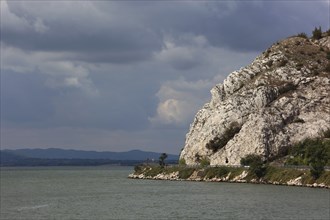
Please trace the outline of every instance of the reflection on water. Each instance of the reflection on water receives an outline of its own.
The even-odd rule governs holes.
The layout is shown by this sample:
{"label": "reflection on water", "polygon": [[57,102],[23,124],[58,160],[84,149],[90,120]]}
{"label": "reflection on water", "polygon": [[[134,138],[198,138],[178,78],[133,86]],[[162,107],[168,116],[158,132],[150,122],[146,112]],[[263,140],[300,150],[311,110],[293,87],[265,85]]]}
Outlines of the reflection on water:
{"label": "reflection on water", "polygon": [[16,210],[21,211],[27,209],[35,209],[44,208],[50,206],[47,204],[43,205],[37,205],[35,206],[21,207]]}

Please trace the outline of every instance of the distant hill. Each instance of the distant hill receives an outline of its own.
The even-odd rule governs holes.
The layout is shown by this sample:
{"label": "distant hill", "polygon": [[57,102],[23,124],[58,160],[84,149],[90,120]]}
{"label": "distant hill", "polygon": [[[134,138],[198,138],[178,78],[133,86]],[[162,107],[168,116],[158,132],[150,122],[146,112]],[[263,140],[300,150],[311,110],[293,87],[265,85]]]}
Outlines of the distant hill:
{"label": "distant hill", "polygon": [[22,156],[14,154],[10,152],[5,151],[1,151],[0,157],[1,161],[2,162],[6,163],[10,163],[21,160],[25,160],[26,158]]}
{"label": "distant hill", "polygon": [[[2,150],[0,156],[1,154],[0,166],[35,166],[42,165],[40,166],[51,165],[55,166],[58,165],[95,165],[110,164],[129,165],[133,165],[139,163],[148,159],[157,161],[161,153],[141,151],[142,150],[135,150],[124,152],[111,152],[107,151],[103,152],[92,151],[74,150],[69,150],[54,148],[47,149],[29,149],[7,150]],[[174,155],[168,154],[167,162],[174,162],[178,160],[178,155]]]}
{"label": "distant hill", "polygon": [[[106,151],[102,152],[94,151],[72,150],[61,149],[57,148],[50,148],[46,149],[28,149],[6,150],[1,151],[9,153],[14,155],[33,158],[52,159],[101,159],[124,160],[139,160],[154,159],[158,160],[161,153],[141,151],[142,150],[133,150],[125,152],[114,152]],[[174,155],[168,154],[168,160],[178,160],[178,155]]]}

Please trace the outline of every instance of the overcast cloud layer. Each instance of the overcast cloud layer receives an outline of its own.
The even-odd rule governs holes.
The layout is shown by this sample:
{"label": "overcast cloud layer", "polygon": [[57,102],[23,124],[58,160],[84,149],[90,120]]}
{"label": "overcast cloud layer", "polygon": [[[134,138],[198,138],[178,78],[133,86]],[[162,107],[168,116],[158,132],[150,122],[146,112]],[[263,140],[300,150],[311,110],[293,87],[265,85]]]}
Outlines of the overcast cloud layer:
{"label": "overcast cloud layer", "polygon": [[311,33],[315,26],[320,26],[325,30],[329,28],[329,1],[154,1],[51,1],[1,1],[1,149],[58,147],[91,150],[123,151],[137,149],[179,154],[194,115],[210,98],[209,90],[217,83],[221,82],[232,71],[248,64],[261,52],[280,39],[302,32]]}

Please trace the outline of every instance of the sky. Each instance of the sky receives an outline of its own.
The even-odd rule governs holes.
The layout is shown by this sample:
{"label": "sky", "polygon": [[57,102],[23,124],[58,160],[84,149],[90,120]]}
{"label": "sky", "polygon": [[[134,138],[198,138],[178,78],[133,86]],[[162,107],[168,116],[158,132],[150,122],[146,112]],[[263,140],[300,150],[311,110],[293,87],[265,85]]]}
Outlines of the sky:
{"label": "sky", "polygon": [[310,34],[315,27],[321,26],[323,30],[329,29],[330,17],[330,0],[299,0],[259,1],[255,0],[227,1],[139,1],[69,1],[33,0],[19,1],[1,0],[1,149],[38,148],[56,148],[104,151],[125,151],[134,149],[179,154],[184,145],[186,135],[197,111],[210,100],[210,89],[215,85],[222,82],[229,73],[251,63],[255,57],[279,40],[303,32]]}

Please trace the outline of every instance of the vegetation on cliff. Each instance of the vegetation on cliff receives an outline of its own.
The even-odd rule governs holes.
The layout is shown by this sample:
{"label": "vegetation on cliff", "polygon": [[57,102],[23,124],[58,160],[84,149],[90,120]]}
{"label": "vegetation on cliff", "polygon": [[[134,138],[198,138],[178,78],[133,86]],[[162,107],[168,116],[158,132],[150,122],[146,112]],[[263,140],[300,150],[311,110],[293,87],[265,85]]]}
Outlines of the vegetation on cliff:
{"label": "vegetation on cliff", "polygon": [[208,181],[223,182],[236,182],[259,183],[266,183],[280,185],[287,185],[310,186],[317,184],[317,186],[330,187],[330,170],[323,171],[316,180],[308,169],[299,169],[283,167],[266,166],[264,171],[262,177],[258,177],[258,174],[254,170],[247,167],[231,167],[227,166],[211,167],[206,167],[174,166],[163,167],[157,166],[140,165],[135,167],[135,172],[130,177],[134,178],[149,179],[174,180]]}
{"label": "vegetation on cliff", "polygon": [[[329,131],[325,131],[324,139],[307,139],[295,145],[288,151],[272,161],[264,159],[260,155],[250,154],[241,159],[241,166],[210,166],[206,163],[202,163],[197,166],[187,166],[182,158],[177,166],[152,166],[144,164],[135,167],[134,176],[138,178],[155,179],[187,180],[210,181],[248,182],[259,183],[264,183],[311,186],[317,184],[317,186],[330,187],[330,170],[325,170],[325,166],[329,166],[330,162],[330,141],[327,137]],[[278,161],[282,161],[280,165]]]}
{"label": "vegetation on cliff", "polygon": [[289,150],[289,157],[286,162],[286,164],[291,165],[306,165],[311,167],[311,174],[315,180],[320,177],[324,170],[324,166],[330,166],[330,140],[324,140],[318,139],[314,140],[306,139],[306,140],[297,144]]}

